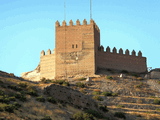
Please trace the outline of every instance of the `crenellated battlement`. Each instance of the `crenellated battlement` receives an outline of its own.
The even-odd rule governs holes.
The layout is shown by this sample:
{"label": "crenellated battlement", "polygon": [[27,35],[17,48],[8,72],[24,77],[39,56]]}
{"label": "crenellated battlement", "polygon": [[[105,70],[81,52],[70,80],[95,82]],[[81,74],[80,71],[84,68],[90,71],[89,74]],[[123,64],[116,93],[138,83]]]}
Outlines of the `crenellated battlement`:
{"label": "crenellated battlement", "polygon": [[94,25],[95,29],[100,32],[100,30],[98,26],[96,24],[92,18],[89,23],[89,25],[86,19],[85,18],[82,22],[82,24],[79,20],[78,18],[76,22],[75,23],[74,25],[74,23],[71,19],[67,25],[67,22],[64,20],[60,25],[60,22],[58,21],[56,21],[55,26],[58,27],[71,26],[83,26],[90,25]]}
{"label": "crenellated battlement", "polygon": [[122,55],[126,55],[135,56],[142,57],[142,53],[140,50],[136,56],[136,53],[134,49],[130,54],[130,52],[127,48],[123,54],[123,50],[121,47],[118,51],[118,53],[116,47],[113,48],[111,52],[111,48],[108,46],[106,49],[106,51],[104,51],[104,47],[103,46],[99,46],[101,47],[98,47],[98,51],[109,53],[118,54]]}
{"label": "crenellated battlement", "polygon": [[42,56],[54,54],[54,49],[52,52],[49,48],[46,52],[43,50],[41,51],[40,55],[42,58]]}
{"label": "crenellated battlement", "polygon": [[146,72],[147,68],[146,61],[146,57],[143,57],[141,51],[137,52],[134,50],[130,51],[127,49],[121,49],[123,48],[118,49],[115,47],[113,48],[100,46],[100,30],[98,26],[96,24],[93,19],[92,19],[88,21],[85,19],[81,21],[77,19],[78,20],[74,21],[71,20],[67,22],[65,20],[61,22],[57,21],[56,20],[55,27],[55,47],[56,45],[55,52],[53,49],[53,51],[49,49],[46,51],[42,50],[40,54],[40,78],[55,79],[63,78],[80,75],[85,76],[93,76],[99,72],[101,70],[118,70],[120,71],[125,70],[129,72],[142,73]]}

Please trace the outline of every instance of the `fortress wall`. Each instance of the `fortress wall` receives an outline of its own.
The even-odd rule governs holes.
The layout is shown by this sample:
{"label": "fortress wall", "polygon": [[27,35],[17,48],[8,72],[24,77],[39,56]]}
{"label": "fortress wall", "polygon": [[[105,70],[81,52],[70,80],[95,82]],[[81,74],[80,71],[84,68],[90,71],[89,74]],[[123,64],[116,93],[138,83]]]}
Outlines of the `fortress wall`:
{"label": "fortress wall", "polygon": [[83,24],[80,24],[80,21],[78,19],[75,26],[71,20],[68,26],[64,20],[61,26],[58,21],[57,23],[56,21],[56,76],[60,76],[61,77],[66,75],[67,72],[67,76],[81,74],[94,75],[95,71],[95,64],[94,41],[94,30],[95,28],[98,32],[99,29],[92,19],[88,25],[86,20],[83,21]]}
{"label": "fortress wall", "polygon": [[126,70],[130,72],[136,72],[140,73],[142,72],[146,72],[147,68],[146,63],[146,59],[145,57],[132,55],[124,54],[109,52],[99,51],[98,54],[98,68],[109,69],[122,70],[120,71],[125,70]]}
{"label": "fortress wall", "polygon": [[86,108],[90,109],[95,110],[97,111],[97,107],[98,107],[97,103],[89,96],[85,95],[80,92],[76,90],[74,90],[68,87],[56,85],[54,84],[53,84],[49,86],[44,89],[45,94],[48,94],[52,96],[56,99],[60,101],[63,101],[65,103],[71,104],[81,108]]}
{"label": "fortress wall", "polygon": [[44,78],[42,77],[49,79],[54,79],[55,75],[55,54],[53,53],[52,55],[50,50],[49,49],[47,52],[47,54],[46,56],[44,51],[41,52],[40,63],[40,78]]}

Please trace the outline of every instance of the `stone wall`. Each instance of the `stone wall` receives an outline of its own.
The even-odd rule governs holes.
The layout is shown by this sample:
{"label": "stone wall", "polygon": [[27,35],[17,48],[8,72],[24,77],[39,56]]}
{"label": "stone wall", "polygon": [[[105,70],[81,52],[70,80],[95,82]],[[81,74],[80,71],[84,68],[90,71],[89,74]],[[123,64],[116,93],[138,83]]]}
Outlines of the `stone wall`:
{"label": "stone wall", "polygon": [[54,79],[55,77],[55,53],[54,52],[52,53],[50,49],[45,53],[44,51],[41,52],[40,63],[40,78],[44,78],[42,77],[49,79]]}
{"label": "stone wall", "polygon": [[142,57],[142,53],[140,52],[139,51],[138,56],[136,56],[136,51],[135,53],[134,49],[130,55],[129,50],[126,50],[124,54],[122,49],[119,50],[119,53],[118,53],[116,48],[113,48],[112,52],[111,53],[109,46],[105,52],[104,49],[102,46],[99,48],[98,56],[97,56],[98,61],[97,61],[98,63],[97,64],[98,68],[106,69],[110,69],[121,70],[121,71],[123,70],[127,70],[129,72],[133,72],[142,73],[147,71],[146,60],[146,58],[144,57]]}
{"label": "stone wall", "polygon": [[85,95],[80,92],[76,90],[74,90],[68,87],[67,87],[53,84],[49,86],[44,89],[45,94],[51,95],[52,96],[56,99],[60,101],[63,101],[65,103],[71,104],[77,107],[81,108],[85,108],[95,110],[97,111],[98,106],[96,102],[89,96]]}

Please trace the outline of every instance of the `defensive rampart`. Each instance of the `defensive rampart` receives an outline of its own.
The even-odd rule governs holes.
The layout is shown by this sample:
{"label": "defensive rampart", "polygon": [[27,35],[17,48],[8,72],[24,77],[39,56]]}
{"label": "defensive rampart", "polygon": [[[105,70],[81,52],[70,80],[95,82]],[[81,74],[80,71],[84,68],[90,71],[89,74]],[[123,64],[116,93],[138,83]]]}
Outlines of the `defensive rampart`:
{"label": "defensive rampart", "polygon": [[97,60],[98,64],[97,62],[97,67],[100,69],[112,69],[119,70],[123,71],[121,70],[127,70],[125,71],[131,72],[142,73],[147,71],[146,60],[146,58],[144,57],[142,57],[142,54],[140,50],[138,53],[138,55],[135,54],[137,53],[133,50],[130,55],[130,53],[128,49],[127,49],[124,54],[122,48],[121,50],[120,48],[118,53],[116,48],[113,48],[112,52],[108,46],[106,49],[106,51],[104,51],[104,47],[102,45],[100,48],[99,46]]}
{"label": "defensive rampart", "polygon": [[40,78],[44,78],[42,77],[46,78],[53,79],[55,78],[55,53],[53,52],[51,52],[50,48],[46,53],[43,51],[41,52],[40,63]]}

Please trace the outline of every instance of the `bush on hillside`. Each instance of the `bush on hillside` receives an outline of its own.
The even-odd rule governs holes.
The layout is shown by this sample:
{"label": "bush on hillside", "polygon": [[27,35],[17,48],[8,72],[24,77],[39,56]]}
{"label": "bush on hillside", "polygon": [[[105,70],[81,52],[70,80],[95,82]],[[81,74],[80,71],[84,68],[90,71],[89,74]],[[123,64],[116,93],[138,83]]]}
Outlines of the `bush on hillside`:
{"label": "bush on hillside", "polygon": [[27,94],[31,95],[32,96],[38,96],[38,93],[35,89],[31,88],[29,90],[28,88]]}
{"label": "bush on hillside", "polygon": [[52,120],[50,116],[45,116],[45,117],[40,120]]}
{"label": "bush on hillside", "polygon": [[157,104],[160,105],[160,100],[156,99],[154,99],[153,104]]}
{"label": "bush on hillside", "polygon": [[45,98],[42,96],[38,96],[40,97],[36,97],[36,100],[40,102],[45,102]]}
{"label": "bush on hillside", "polygon": [[9,88],[13,90],[18,91],[24,90],[20,87],[15,85],[8,85],[8,89]]}
{"label": "bush on hillside", "polygon": [[92,114],[80,112],[78,112],[73,115],[73,120],[95,120]]}
{"label": "bush on hillside", "polygon": [[25,88],[29,85],[26,83],[21,82],[17,84],[19,85],[18,86],[22,88]]}
{"label": "bush on hillside", "polygon": [[61,85],[66,81],[64,80],[55,80],[57,81],[53,81],[53,83]]}
{"label": "bush on hillside", "polygon": [[52,97],[48,97],[47,100],[49,102],[55,104],[57,103],[55,99]]}
{"label": "bush on hillside", "polygon": [[112,96],[112,92],[102,92],[101,94],[105,96]]}
{"label": "bush on hillside", "polygon": [[17,93],[13,96],[16,96],[14,97],[20,100],[20,101],[25,102],[27,99],[25,95],[21,93]]}
{"label": "bush on hillside", "polygon": [[120,118],[126,119],[126,117],[124,113],[122,112],[115,112],[114,116]]}
{"label": "bush on hillside", "polygon": [[113,78],[114,77],[110,76],[105,77],[110,80],[113,80]]}
{"label": "bush on hillside", "polygon": [[80,82],[77,82],[76,85],[77,87],[84,88],[85,86],[85,84]]}
{"label": "bush on hillside", "polygon": [[100,95],[102,93],[99,91],[95,91],[91,93],[94,95]]}
{"label": "bush on hillside", "polygon": [[51,83],[52,81],[53,80],[47,79],[43,77],[40,81],[43,83]]}
{"label": "bush on hillside", "polygon": [[89,109],[91,110],[86,110],[85,112],[92,115],[97,118],[103,118],[103,115],[100,113],[94,110],[93,110]]}
{"label": "bush on hillside", "polygon": [[98,107],[100,108],[99,109],[103,111],[104,112],[108,112],[109,111],[106,106],[102,105]]}
{"label": "bush on hillside", "polygon": [[99,96],[93,96],[92,98],[99,101],[103,101],[103,98]]}
{"label": "bush on hillside", "polygon": [[63,82],[63,84],[61,85],[65,86],[69,86],[70,85],[69,82]]}

